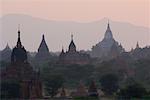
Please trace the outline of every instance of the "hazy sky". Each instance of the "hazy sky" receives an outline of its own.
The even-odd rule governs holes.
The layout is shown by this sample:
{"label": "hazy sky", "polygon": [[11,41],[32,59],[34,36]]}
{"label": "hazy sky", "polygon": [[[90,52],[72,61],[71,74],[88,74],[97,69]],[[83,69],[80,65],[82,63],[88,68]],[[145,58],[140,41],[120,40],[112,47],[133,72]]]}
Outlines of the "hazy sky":
{"label": "hazy sky", "polygon": [[1,1],[1,5],[2,11],[1,16],[10,13],[20,13],[34,16],[47,19],[54,20],[69,20],[81,22],[87,22],[101,19],[105,17],[112,19],[112,20],[129,22],[135,24],[142,26],[150,27],[150,21],[149,17],[150,11],[150,0],[0,0]]}
{"label": "hazy sky", "polygon": [[38,17],[44,19],[54,20],[61,21],[66,21],[85,22],[90,22],[102,19],[105,17],[115,21],[126,22],[131,23],[135,25],[149,27],[150,29],[150,0],[0,0],[0,17],[1,17],[8,14],[23,14],[30,15],[34,17]]}

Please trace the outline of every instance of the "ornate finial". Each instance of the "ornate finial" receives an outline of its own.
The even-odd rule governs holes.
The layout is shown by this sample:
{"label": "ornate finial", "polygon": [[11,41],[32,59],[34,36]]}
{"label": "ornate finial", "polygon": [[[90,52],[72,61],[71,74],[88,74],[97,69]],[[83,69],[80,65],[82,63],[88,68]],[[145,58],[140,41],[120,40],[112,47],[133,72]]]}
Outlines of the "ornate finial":
{"label": "ornate finial", "polygon": [[18,36],[17,47],[21,47],[22,45],[21,46],[20,34],[20,24],[18,24]]}
{"label": "ornate finial", "polygon": [[18,24],[18,38],[20,38],[20,24]]}
{"label": "ornate finial", "polygon": [[109,23],[109,18],[108,20],[108,24],[107,29],[109,29],[110,28]]}
{"label": "ornate finial", "polygon": [[62,51],[64,54],[64,47],[62,45]]}
{"label": "ornate finial", "polygon": [[136,48],[139,48],[139,44],[137,40]]}
{"label": "ornate finial", "polygon": [[6,48],[10,48],[7,42]]}
{"label": "ornate finial", "polygon": [[113,39],[113,35],[110,28],[109,21],[108,19],[107,27],[104,38],[107,39]]}
{"label": "ornate finial", "polygon": [[129,52],[133,52],[134,48],[133,50],[133,47],[131,47],[131,51]]}
{"label": "ornate finial", "polygon": [[44,33],[42,36],[43,40],[44,38]]}
{"label": "ornate finial", "polygon": [[73,34],[71,34],[71,40],[73,40]]}

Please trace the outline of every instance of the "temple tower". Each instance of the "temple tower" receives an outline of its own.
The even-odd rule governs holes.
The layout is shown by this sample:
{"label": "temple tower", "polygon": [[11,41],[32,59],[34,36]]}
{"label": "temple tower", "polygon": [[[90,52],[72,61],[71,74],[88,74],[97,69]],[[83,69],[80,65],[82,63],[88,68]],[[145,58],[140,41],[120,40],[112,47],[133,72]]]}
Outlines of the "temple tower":
{"label": "temple tower", "polygon": [[104,39],[113,39],[112,31],[111,31],[110,27],[109,22],[108,22],[106,31],[104,37]]}
{"label": "temple tower", "polygon": [[49,49],[45,40],[45,37],[43,33],[42,38],[42,40],[38,49],[38,51],[36,55],[35,56],[35,62],[38,62],[39,64],[49,61],[50,57]]}
{"label": "temple tower", "polygon": [[88,90],[89,96],[94,97],[98,97],[98,93],[97,88],[95,82],[96,81],[92,81],[90,85]]}
{"label": "temple tower", "polygon": [[76,52],[76,46],[73,40],[73,33],[71,36],[71,41],[69,46],[69,50],[67,51],[72,52]]}
{"label": "temple tower", "polygon": [[113,51],[111,51],[114,46],[117,48],[115,49],[120,51],[116,51],[118,54],[124,52],[125,51],[123,47],[120,45],[118,43],[114,38],[111,30],[109,22],[108,22],[107,26],[104,36],[105,37],[101,40],[103,41],[101,41],[94,46],[93,45],[92,50],[90,54],[91,54],[91,56],[95,58],[96,57],[97,58],[106,59],[104,58],[109,58],[112,52]]}
{"label": "temple tower", "polygon": [[24,45],[23,47],[21,42],[20,35],[20,29],[18,29],[18,37],[17,44],[13,49],[11,56],[11,61],[12,63],[19,62],[26,62],[27,60],[27,53],[24,47]]}
{"label": "temple tower", "polygon": [[8,44],[8,42],[6,46],[0,53],[0,59],[1,61],[10,62],[11,60],[11,53],[12,51]]}

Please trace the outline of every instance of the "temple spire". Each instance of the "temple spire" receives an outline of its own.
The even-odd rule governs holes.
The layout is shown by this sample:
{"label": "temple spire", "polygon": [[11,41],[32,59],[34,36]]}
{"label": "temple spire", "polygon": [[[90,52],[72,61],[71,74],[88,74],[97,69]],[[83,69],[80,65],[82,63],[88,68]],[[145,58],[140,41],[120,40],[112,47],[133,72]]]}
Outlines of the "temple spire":
{"label": "temple spire", "polygon": [[45,40],[45,37],[43,33],[42,38],[42,40]]}
{"label": "temple spire", "polygon": [[133,52],[134,51],[133,47],[131,47],[131,51],[129,52]]}
{"label": "temple spire", "polygon": [[136,48],[138,49],[139,47],[140,49],[139,44],[137,41]]}
{"label": "temple spire", "polygon": [[107,27],[104,38],[107,39],[112,39],[113,37],[110,27],[109,20],[107,26]]}
{"label": "temple spire", "polygon": [[71,42],[69,46],[69,51],[74,52],[76,51],[76,47],[73,40],[73,34],[71,34]]}
{"label": "temple spire", "polygon": [[10,48],[7,42],[6,48]]}
{"label": "temple spire", "polygon": [[42,52],[49,53],[49,51],[48,47],[46,43],[44,33],[42,36],[42,40],[38,49],[38,52]]}
{"label": "temple spire", "polygon": [[40,42],[44,44],[42,45],[46,45],[45,36],[43,33],[42,38],[42,42]]}
{"label": "temple spire", "polygon": [[13,49],[11,56],[11,61],[12,63],[17,62],[23,62],[23,63],[27,61],[27,53],[24,47],[22,46],[20,36],[20,25],[18,25],[18,38],[16,47]]}
{"label": "temple spire", "polygon": [[20,23],[18,26],[18,36],[17,47],[21,47],[22,46],[20,38]]}
{"label": "temple spire", "polygon": [[64,53],[64,49],[62,45],[62,53]]}
{"label": "temple spire", "polygon": [[109,19],[108,22],[107,29],[110,29],[109,23]]}
{"label": "temple spire", "polygon": [[20,38],[20,23],[18,26],[18,38]]}
{"label": "temple spire", "polygon": [[73,34],[71,34],[71,39],[73,42]]}
{"label": "temple spire", "polygon": [[11,50],[7,42],[5,49],[4,47],[4,50]]}

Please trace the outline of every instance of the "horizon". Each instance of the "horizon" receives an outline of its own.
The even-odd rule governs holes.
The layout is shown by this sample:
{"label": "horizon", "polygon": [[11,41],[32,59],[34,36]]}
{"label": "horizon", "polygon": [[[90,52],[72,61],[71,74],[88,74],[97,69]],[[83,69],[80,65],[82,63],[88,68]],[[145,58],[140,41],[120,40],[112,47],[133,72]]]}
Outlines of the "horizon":
{"label": "horizon", "polygon": [[[88,24],[96,22],[103,21],[104,19],[104,24],[106,24],[102,27],[104,27],[103,30],[104,32],[102,33],[99,34],[100,40],[99,38],[98,42],[96,42],[89,48],[84,48],[80,49],[80,47],[78,48],[76,48],[80,51],[80,50],[84,50],[86,51],[91,50],[92,46],[96,45],[99,42],[102,41],[103,37],[104,37],[104,33],[106,31],[106,26],[105,26],[108,22],[109,20],[110,22],[110,26],[113,27],[111,24],[111,22],[114,23],[114,22],[117,23],[129,24],[137,27],[141,27],[145,28],[150,29],[150,28],[142,26],[135,25],[131,23],[127,22],[115,21],[111,19],[109,19],[106,17],[103,18],[99,20],[97,20],[90,22],[83,22],[67,21],[60,21],[52,20],[44,19],[28,15],[22,14],[8,14],[0,18],[2,19],[2,18],[10,15],[11,16],[23,16],[32,17],[34,19],[39,19],[44,21],[48,21],[61,22],[66,22],[82,24]],[[6,43],[4,44],[6,45],[2,44],[0,44],[4,46],[2,46],[1,46],[0,50],[3,50],[6,46],[8,43],[11,49],[14,47],[15,47],[16,43],[12,45],[12,44],[9,43],[11,42],[8,42]],[[66,46],[63,45],[60,47],[64,46],[66,51],[68,48],[69,42],[70,44],[70,36],[71,35],[67,36],[68,37],[67,40],[66,40],[62,42],[66,42],[68,43],[64,45]],[[33,50],[29,49],[28,50],[28,46],[23,46],[26,48],[27,48],[27,51],[33,52],[37,52],[38,47],[36,48],[32,49]],[[52,50],[52,49],[49,45],[49,43],[47,43],[48,46],[50,50],[50,52],[60,52],[61,50],[61,48],[58,50]],[[123,44],[123,48],[124,47],[126,51],[130,51],[131,48],[135,48],[136,44],[136,42],[132,47],[128,48],[125,48]],[[26,33],[22,33],[22,30],[25,31],[24,28],[25,27],[21,27],[21,35],[25,34]],[[120,41],[116,40],[115,36],[114,35],[113,33],[114,40],[115,39],[118,43],[122,43]],[[144,47],[149,46],[149,44],[144,44],[146,45],[139,46]],[[41,36],[40,37],[40,38],[37,39],[40,40],[38,41],[40,44],[41,41]],[[16,33],[13,34],[17,35],[17,31],[19,31],[15,28]],[[77,47],[79,46],[76,44],[76,41],[79,45],[78,41],[75,40],[75,44],[77,45]],[[16,39],[12,41],[15,41],[17,40],[17,37],[14,38]],[[46,43],[48,39],[48,38],[47,36],[46,39]],[[67,32],[70,34],[72,34],[69,31]],[[22,36],[21,37],[24,41],[25,39],[24,40]],[[24,25],[21,24],[21,26],[24,26]],[[19,28],[17,27],[19,26],[15,26],[15,27]],[[80,38],[78,37],[74,36],[77,38]],[[140,41],[136,41],[139,42],[140,45]],[[114,33],[113,30],[111,31]],[[43,34],[46,32],[42,33],[44,32],[41,33]],[[21,23],[17,24],[19,25]],[[149,43],[148,40],[147,43]],[[75,34],[77,33],[72,33]],[[31,33],[30,35],[32,36]],[[51,42],[53,42],[52,40]],[[33,45],[32,43],[31,45]],[[39,45],[38,43],[38,45],[39,47]],[[101,34],[101,37],[100,35]],[[93,39],[94,41],[94,38]]]}
{"label": "horizon", "polygon": [[[4,16],[16,14],[17,15],[21,15],[30,16],[36,19],[47,21],[66,22],[70,22],[84,24],[92,23],[100,21],[104,19],[108,19],[114,22],[130,24],[134,26],[139,27],[148,28],[147,35],[141,31],[144,36],[137,35],[136,36],[134,32],[134,41],[130,41],[133,36],[130,32],[131,36],[131,37],[124,35],[127,33],[121,33],[121,31],[112,28],[116,26],[111,27],[115,40],[116,40],[120,43],[122,43],[123,47],[128,51],[132,48],[134,48],[136,44],[137,40],[138,41],[142,48],[143,47],[150,44],[150,21],[149,17],[150,9],[149,3],[150,4],[149,0],[121,0],[123,1],[117,0],[81,0],[83,1],[77,0],[60,0],[62,1],[56,0],[11,0],[13,1],[5,0],[0,0],[1,9],[0,10],[0,18],[3,18]],[[101,41],[104,35],[105,28],[106,22],[103,27],[99,27],[104,29],[103,30],[96,31],[92,31],[92,27],[89,33],[84,33],[86,29],[82,29],[81,28],[81,32],[77,33],[80,29],[76,30],[75,31],[76,27],[70,27],[74,29],[68,29],[66,34],[62,33],[59,34],[61,34],[59,38],[63,36],[62,41],[56,39],[55,41],[56,36],[52,33],[48,33],[52,31],[49,31],[44,28],[41,28],[38,33],[37,31],[33,33],[34,29],[35,29],[34,26],[31,26],[32,31],[26,29],[30,29],[23,23],[20,23],[23,21],[17,21],[16,19],[16,23],[11,23],[14,29],[10,28],[11,29],[7,28],[12,31],[11,35],[8,30],[0,29],[1,33],[0,33],[3,38],[0,45],[0,49],[1,51],[5,47],[7,42],[9,43],[10,47],[14,47],[16,45],[15,40],[16,42],[16,27],[19,27],[15,24],[21,24],[22,34],[22,41],[27,50],[32,51],[37,51],[38,46],[41,41],[41,34],[45,34],[47,36],[46,40],[50,51],[61,51],[62,44],[66,49],[67,49],[70,42],[70,32],[73,32],[75,35],[76,44],[79,50],[89,50],[93,47],[92,46]],[[36,42],[33,47],[31,44],[27,43],[27,37],[31,36],[35,36],[36,34],[36,40],[33,40]],[[85,35],[90,36],[86,38],[92,38],[90,41],[93,43],[89,43],[83,36],[87,36]],[[57,46],[55,46],[50,42],[55,42]],[[28,42],[32,43],[30,37]],[[11,37],[7,41],[7,36]],[[1,25],[5,28],[7,26]],[[24,35],[26,34],[30,34],[28,36]],[[80,36],[79,34],[81,34],[81,40],[80,38],[79,40]],[[95,34],[92,37],[91,36],[91,34]],[[51,40],[51,41],[48,39],[54,39],[53,41]],[[58,33],[56,32],[57,35],[59,35]],[[98,33],[93,33],[93,32],[97,32]],[[34,25],[34,23],[30,23],[32,24]],[[55,38],[51,38],[51,37],[55,37]],[[116,35],[119,34],[119,36]],[[38,27],[41,25],[37,26]],[[57,40],[57,44],[56,41]]]}
{"label": "horizon", "polygon": [[136,26],[141,27],[149,28],[150,30],[150,27],[148,26],[140,25],[142,24],[137,25],[134,23],[132,23],[128,21],[123,21],[119,20],[121,21],[117,20],[114,20],[106,16],[102,18],[98,19],[94,19],[89,21],[81,21],[73,20],[69,20],[65,19],[67,20],[63,20],[59,19],[61,20],[51,19],[43,18],[36,16],[28,15],[28,14],[14,13],[8,13],[8,14],[0,16],[0,18],[7,17],[5,16],[12,15],[10,16],[14,15],[23,16],[28,16],[39,19],[44,20],[52,21],[61,22],[68,22],[81,23],[85,24],[86,23],[91,23],[103,20],[105,20],[110,21],[108,20],[122,23],[126,23],[131,24]]}
{"label": "horizon", "polygon": [[0,66],[1,74],[0,72],[1,79],[0,84],[2,88],[0,90],[0,97],[3,99],[21,99],[25,100],[32,99],[51,100],[55,99],[60,100],[105,100],[110,99],[114,100],[123,99],[146,99],[150,98],[150,0],[0,0]]}

